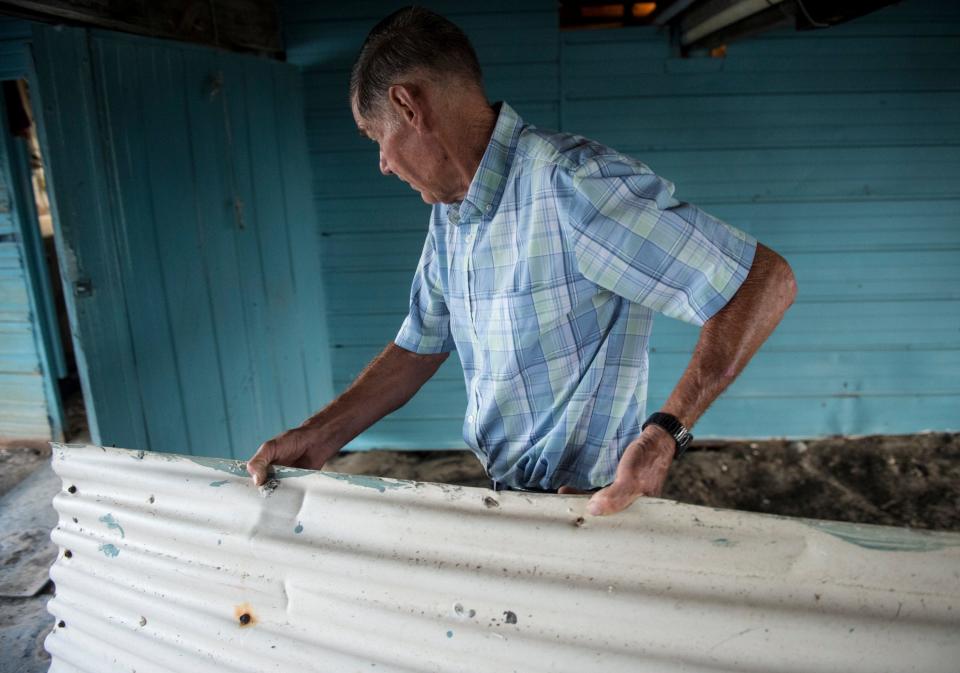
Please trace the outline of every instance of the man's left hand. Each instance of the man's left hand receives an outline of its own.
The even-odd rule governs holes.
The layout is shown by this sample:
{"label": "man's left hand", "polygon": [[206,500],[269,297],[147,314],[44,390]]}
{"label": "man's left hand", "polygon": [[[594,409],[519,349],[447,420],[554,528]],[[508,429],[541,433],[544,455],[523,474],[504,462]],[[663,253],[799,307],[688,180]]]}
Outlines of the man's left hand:
{"label": "man's left hand", "polygon": [[640,496],[660,496],[676,450],[676,444],[674,438],[657,425],[649,425],[643,432],[640,437],[628,446],[619,462],[614,482],[593,495],[587,505],[587,512],[592,515],[607,515],[622,511],[628,507]]}

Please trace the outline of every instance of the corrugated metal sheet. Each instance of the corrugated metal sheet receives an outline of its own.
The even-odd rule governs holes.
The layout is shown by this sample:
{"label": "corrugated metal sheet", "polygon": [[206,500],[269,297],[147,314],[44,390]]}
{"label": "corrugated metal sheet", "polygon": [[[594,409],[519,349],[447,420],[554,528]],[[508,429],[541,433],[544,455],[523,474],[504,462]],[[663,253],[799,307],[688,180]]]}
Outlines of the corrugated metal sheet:
{"label": "corrugated metal sheet", "polygon": [[[666,35],[651,28],[560,32],[554,4],[535,1],[478,6],[446,1],[434,7],[461,25],[477,45],[491,99],[507,98],[532,124],[587,135],[637,157],[677,184],[677,195],[739,226],[785,254],[797,272],[801,294],[782,325],[740,379],[698,424],[698,435],[748,437],[915,432],[926,429],[957,429],[960,393],[960,307],[960,91],[958,87],[960,12],[949,0],[913,0],[824,31],[770,33],[731,45],[725,59],[674,59]],[[344,99],[349,65],[369,27],[402,3],[383,0],[338,5],[289,0],[283,3],[289,58],[304,67],[308,133],[321,229],[326,237],[324,256],[335,387],[340,391],[396,332],[405,313],[409,286],[425,233],[428,211],[416,195],[398,181],[378,175],[376,149],[358,139]],[[459,363],[452,357],[411,403],[354,441],[354,448],[461,447],[460,428],[466,401]],[[667,397],[692,352],[696,329],[662,318],[653,331],[649,401],[653,409]]]}
{"label": "corrugated metal sheet", "polygon": [[582,518],[586,497],[536,495],[284,469],[269,496],[257,492],[238,462],[69,445],[54,447],[54,467],[65,487],[54,501],[60,519],[52,537],[62,551],[51,572],[58,590],[48,607],[59,623],[45,643],[53,658],[52,671],[480,671],[718,671],[955,672],[960,658],[960,535],[794,519],[704,508],[651,499],[638,502],[624,514],[604,519]]}
{"label": "corrugated metal sheet", "polygon": [[34,43],[60,254],[67,284],[86,283],[91,291],[68,297],[92,436],[97,442],[234,457],[248,456],[261,441],[299,422],[331,398],[318,234],[311,199],[298,71],[285,63],[195,46],[99,31],[37,26]]}

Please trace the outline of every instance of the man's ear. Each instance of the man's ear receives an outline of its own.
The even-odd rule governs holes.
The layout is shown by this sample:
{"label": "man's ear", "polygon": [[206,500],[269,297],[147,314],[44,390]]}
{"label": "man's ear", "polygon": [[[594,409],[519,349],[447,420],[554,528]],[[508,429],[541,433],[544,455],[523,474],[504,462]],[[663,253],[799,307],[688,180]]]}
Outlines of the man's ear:
{"label": "man's ear", "polygon": [[415,84],[396,84],[390,86],[388,90],[388,101],[393,111],[400,119],[413,126],[417,131],[423,131],[429,126],[427,109],[423,90]]}

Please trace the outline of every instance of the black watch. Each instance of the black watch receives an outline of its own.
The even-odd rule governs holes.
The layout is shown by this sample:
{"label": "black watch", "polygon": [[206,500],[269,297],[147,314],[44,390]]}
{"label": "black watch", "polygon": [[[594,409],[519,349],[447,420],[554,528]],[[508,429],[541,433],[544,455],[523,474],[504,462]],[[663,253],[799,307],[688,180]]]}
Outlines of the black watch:
{"label": "black watch", "polygon": [[693,436],[681,422],[673,415],[661,412],[655,412],[649,416],[643,424],[641,430],[645,429],[648,425],[654,424],[662,428],[673,437],[676,443],[676,451],[674,459],[679,458],[685,451],[693,440]]}

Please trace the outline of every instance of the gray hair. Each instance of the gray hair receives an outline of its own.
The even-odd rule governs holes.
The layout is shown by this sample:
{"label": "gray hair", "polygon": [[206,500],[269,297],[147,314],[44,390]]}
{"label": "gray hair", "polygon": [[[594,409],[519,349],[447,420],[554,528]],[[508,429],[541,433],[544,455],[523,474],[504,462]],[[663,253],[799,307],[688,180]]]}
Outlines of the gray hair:
{"label": "gray hair", "polygon": [[380,21],[369,33],[362,47],[352,70],[350,85],[351,100],[355,100],[359,112],[363,117],[380,106],[389,87],[415,70],[422,69],[434,74],[460,77],[482,86],[482,73],[476,54],[465,33],[456,25],[442,16],[424,8],[412,6],[400,9]]}

